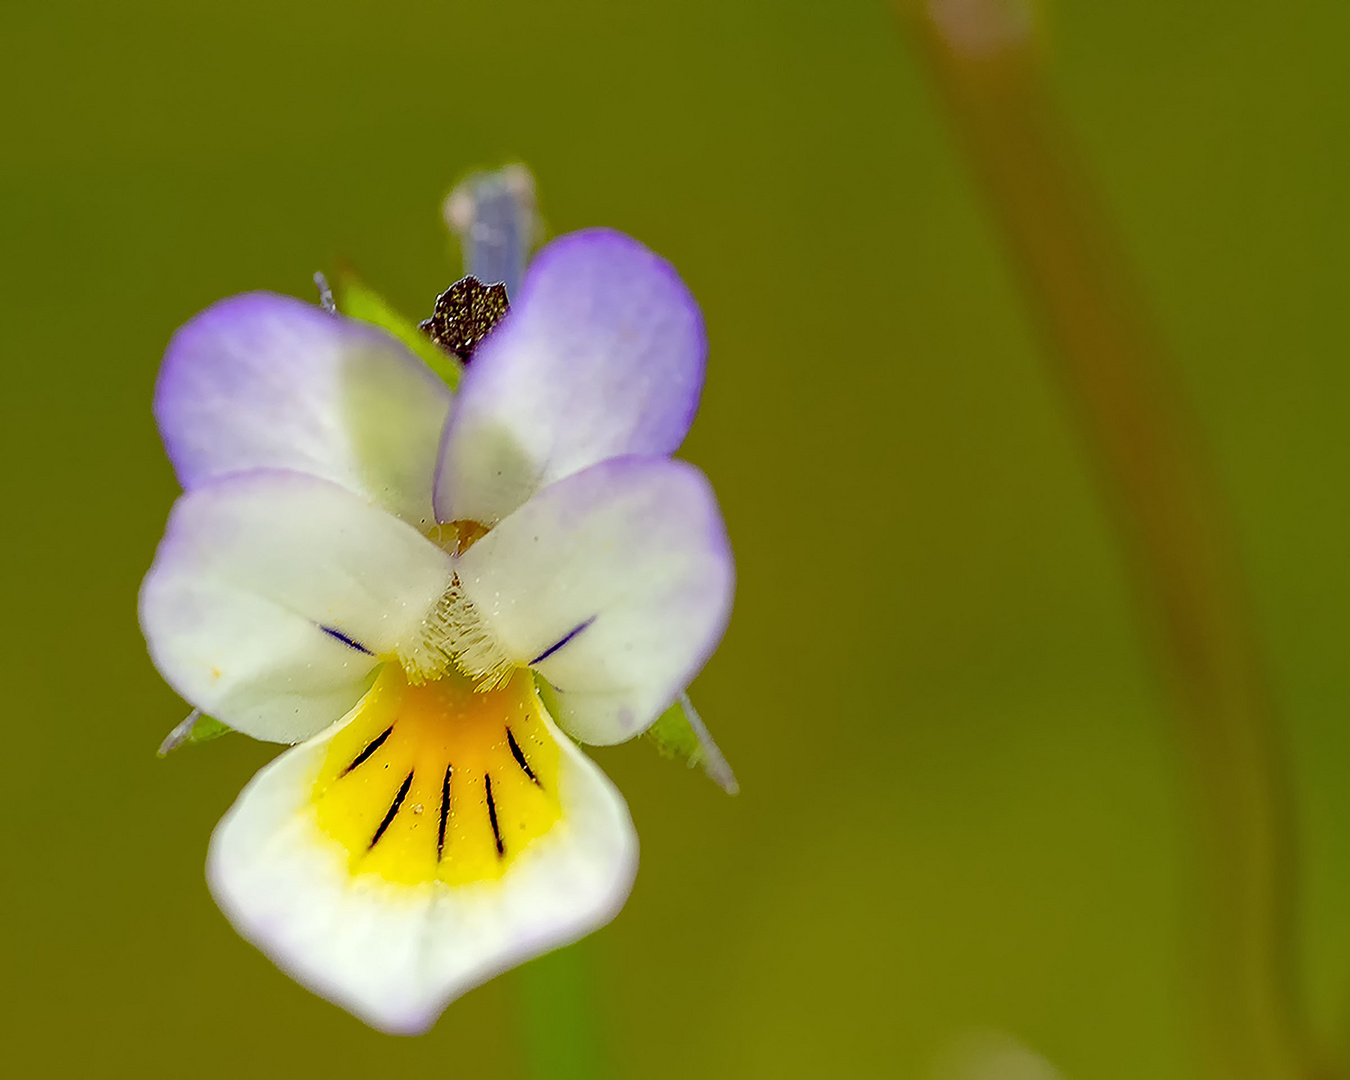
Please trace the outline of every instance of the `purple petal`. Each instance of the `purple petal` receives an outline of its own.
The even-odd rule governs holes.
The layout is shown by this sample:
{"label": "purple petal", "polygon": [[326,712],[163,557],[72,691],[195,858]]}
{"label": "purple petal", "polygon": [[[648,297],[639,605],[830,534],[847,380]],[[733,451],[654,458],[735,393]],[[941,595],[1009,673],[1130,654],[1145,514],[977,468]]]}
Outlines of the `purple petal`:
{"label": "purple petal", "polygon": [[167,350],[156,387],[154,411],[171,461],[186,491],[218,476],[258,468],[282,468],[320,476],[363,494],[416,525],[429,520],[437,448],[451,402],[449,390],[412,353],[384,331],[292,298],[270,293],[249,293],[222,300],[191,320],[176,333]]}
{"label": "purple petal", "polygon": [[434,501],[439,521],[470,519],[491,525],[524,503],[534,491],[607,458],[628,455],[670,455],[682,443],[697,409],[705,371],[706,341],[701,312],[672,266],[630,237],[608,229],[591,229],[563,236],[539,251],[508,314],[477,351],[462,383],[455,413],[443,443]]}

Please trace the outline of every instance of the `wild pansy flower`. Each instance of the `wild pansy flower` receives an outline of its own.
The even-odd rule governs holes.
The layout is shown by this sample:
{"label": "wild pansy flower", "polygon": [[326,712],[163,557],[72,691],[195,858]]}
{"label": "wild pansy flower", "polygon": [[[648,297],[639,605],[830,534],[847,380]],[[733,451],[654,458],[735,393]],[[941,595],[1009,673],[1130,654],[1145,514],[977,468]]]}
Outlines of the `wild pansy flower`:
{"label": "wild pansy flower", "polygon": [[705,477],[672,457],[696,414],[707,350],[699,308],[671,266],[628,237],[605,229],[564,235],[538,252],[504,318],[478,343],[454,393],[399,341],[378,328],[288,297],[257,292],[221,301],[180,328],[168,348],[155,393],[155,416],[183,489],[140,595],[141,622],[158,670],[195,708],[256,739],[298,743],[258,773],[214,832],[207,871],[214,897],[239,931],[301,982],[387,1032],[426,1030],[451,999],[503,969],[583,935],[612,918],[627,897],[636,868],[637,839],[622,796],[574,743],[615,744],[642,732],[678,697],[717,645],[730,611],[734,569],[720,513]]}

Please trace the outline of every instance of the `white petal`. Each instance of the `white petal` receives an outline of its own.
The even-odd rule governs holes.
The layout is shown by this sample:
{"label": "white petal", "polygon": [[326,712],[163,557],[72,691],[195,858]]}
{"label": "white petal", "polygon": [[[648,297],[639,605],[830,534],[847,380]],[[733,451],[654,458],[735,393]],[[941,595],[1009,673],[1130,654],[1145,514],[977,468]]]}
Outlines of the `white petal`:
{"label": "white petal", "polygon": [[186,490],[225,474],[260,468],[291,469],[327,478],[366,495],[413,524],[430,524],[432,490],[439,442],[451,405],[451,392],[415,355],[389,334],[373,326],[333,314],[293,298],[269,293],[249,293],[222,300],[184,325],[169,343],[156,386],[154,408],[167,451]]}
{"label": "white petal", "polygon": [[418,634],[421,621],[451,580],[449,557],[406,523],[338,485],[303,474],[266,470],[235,475],[196,488],[178,500],[140,596],[141,623],[154,661],[166,680],[197,708],[252,737],[289,742],[314,735],[345,714],[360,698],[378,661]]}
{"label": "white petal", "polygon": [[485,626],[512,660],[538,670],[556,690],[555,715],[560,727],[585,743],[619,743],[645,730],[695,676],[720,639],[729,616],[734,580],[732,557],[716,501],[703,474],[687,463],[662,458],[624,458],[603,462],[545,488],[456,560],[461,585]]}
{"label": "white petal", "polygon": [[215,899],[239,931],[295,979],[385,1032],[412,1034],[428,1029],[450,1001],[509,967],[581,937],[613,918],[629,893],[637,864],[637,839],[623,799],[602,772],[544,718],[561,749],[558,782],[563,817],[521,853],[500,880],[453,886],[437,880],[416,885],[396,884],[374,874],[352,875],[347,851],[318,829],[311,795],[334,731],[288,751],[258,773],[214,832],[208,862],[208,877]]}

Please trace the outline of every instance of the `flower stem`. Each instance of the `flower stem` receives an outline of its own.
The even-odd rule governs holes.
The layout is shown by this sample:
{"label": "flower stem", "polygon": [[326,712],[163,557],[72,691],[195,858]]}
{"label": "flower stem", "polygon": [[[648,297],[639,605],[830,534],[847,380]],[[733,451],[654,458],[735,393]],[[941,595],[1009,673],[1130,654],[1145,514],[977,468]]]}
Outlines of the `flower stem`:
{"label": "flower stem", "polygon": [[584,941],[542,956],[522,967],[517,986],[522,1009],[525,1059],[530,1080],[605,1080],[611,1073],[597,1010],[593,961],[588,942]]}
{"label": "flower stem", "polygon": [[894,0],[928,66],[998,220],[1068,399],[1094,451],[1155,633],[1158,657],[1170,683],[1199,819],[1202,908],[1194,918],[1202,970],[1203,1061],[1210,1075],[1228,1080],[1290,1080],[1324,1075],[1313,1066],[1294,976],[1294,854],[1284,771],[1264,669],[1239,572],[1230,523],[1185,399],[1086,175],[1072,153],[1043,76],[1031,5],[1017,0]]}

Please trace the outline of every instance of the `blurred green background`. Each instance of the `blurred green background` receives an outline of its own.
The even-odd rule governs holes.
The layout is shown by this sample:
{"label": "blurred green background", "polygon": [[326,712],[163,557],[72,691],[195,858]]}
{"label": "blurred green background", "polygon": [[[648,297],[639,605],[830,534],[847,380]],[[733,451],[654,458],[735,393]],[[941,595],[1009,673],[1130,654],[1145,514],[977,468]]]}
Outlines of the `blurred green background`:
{"label": "blurred green background", "polygon": [[[1029,319],[1017,280],[923,68],[882,0],[694,0],[673,5],[579,2],[72,3],[10,4],[0,18],[0,303],[5,339],[3,410],[6,705],[0,1035],[11,1076],[526,1076],[519,1011],[528,976],[515,971],[458,1001],[427,1037],[382,1037],[293,984],[234,934],[208,897],[201,868],[211,827],[274,748],[233,737],[157,762],[157,742],[187,711],[149,664],[136,622],[135,597],[177,489],[148,412],[158,360],[173,328],[221,295],[262,287],[312,297],[311,274],[346,256],[399,306],[420,317],[458,272],[439,201],[467,170],[521,159],[533,169],[552,231],[603,223],[628,231],[674,261],[704,306],[713,347],[704,408],[683,453],[713,477],[737,552],[740,590],[728,637],[692,691],[744,788],[735,800],[637,744],[595,754],[627,794],[644,846],[637,888],[619,920],[581,947],[599,982],[599,1017],[616,1077],[933,1076],[973,1032],[1004,1032],[1076,1080],[1193,1076],[1192,835],[1181,756],[1107,505]],[[1184,374],[1236,516],[1289,749],[1298,829],[1302,981],[1318,1034],[1342,1047],[1350,1030],[1350,590],[1345,290],[1350,282],[1350,69],[1344,61],[1350,10],[1332,0],[1142,0],[1126,5],[1058,0],[1044,4],[1052,83]]]}

